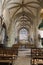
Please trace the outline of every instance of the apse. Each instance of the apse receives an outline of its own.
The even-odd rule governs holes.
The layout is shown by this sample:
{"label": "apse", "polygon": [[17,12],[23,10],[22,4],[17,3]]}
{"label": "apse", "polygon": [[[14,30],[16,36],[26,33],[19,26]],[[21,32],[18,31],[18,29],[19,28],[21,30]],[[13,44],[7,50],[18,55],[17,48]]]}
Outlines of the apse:
{"label": "apse", "polygon": [[28,42],[28,31],[24,28],[20,30],[19,33],[19,41],[24,42],[22,43]]}

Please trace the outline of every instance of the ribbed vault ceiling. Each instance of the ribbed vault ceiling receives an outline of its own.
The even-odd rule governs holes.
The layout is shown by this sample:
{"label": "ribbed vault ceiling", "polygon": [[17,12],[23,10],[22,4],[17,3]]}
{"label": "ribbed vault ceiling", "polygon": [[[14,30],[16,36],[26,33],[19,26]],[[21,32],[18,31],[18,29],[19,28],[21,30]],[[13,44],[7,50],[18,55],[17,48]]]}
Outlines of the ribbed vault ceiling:
{"label": "ribbed vault ceiling", "polygon": [[[5,9],[8,9],[11,16],[11,20],[12,18],[16,18],[18,17],[17,21],[15,22],[20,21],[20,22],[24,21],[26,23],[21,23],[20,25],[24,24],[24,26],[28,25],[30,24],[25,21],[27,21],[31,23],[33,23],[33,20],[34,18],[37,14],[37,10],[42,7],[43,7],[43,4],[40,3],[43,3],[43,0],[3,0],[2,5],[3,13]],[[17,14],[17,17],[16,16]]]}
{"label": "ribbed vault ceiling", "polygon": [[40,5],[40,4],[41,3],[36,0],[4,0],[3,5],[3,10],[6,8],[8,8],[12,17],[14,17],[15,14],[19,12],[25,11],[30,13],[30,15],[35,15],[35,11],[34,13],[35,9],[38,9]]}

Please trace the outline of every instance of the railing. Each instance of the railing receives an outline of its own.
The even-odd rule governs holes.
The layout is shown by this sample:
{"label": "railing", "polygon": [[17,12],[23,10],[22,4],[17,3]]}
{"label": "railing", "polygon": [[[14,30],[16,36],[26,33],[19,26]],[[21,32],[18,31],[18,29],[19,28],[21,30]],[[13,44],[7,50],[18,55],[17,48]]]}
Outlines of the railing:
{"label": "railing", "polygon": [[42,49],[32,49],[32,58],[43,58],[43,53]]}
{"label": "railing", "polygon": [[0,60],[6,60],[4,61],[9,60],[15,59],[16,56],[17,58],[18,52],[16,48],[16,50],[11,48],[7,49],[9,48],[0,48]]}

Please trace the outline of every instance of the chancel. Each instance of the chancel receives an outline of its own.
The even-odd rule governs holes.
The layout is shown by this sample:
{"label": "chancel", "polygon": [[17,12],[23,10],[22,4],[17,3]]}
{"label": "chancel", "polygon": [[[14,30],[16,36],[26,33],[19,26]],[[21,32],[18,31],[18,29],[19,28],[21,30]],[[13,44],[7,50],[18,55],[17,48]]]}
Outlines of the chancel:
{"label": "chancel", "polygon": [[0,65],[42,65],[43,63],[43,0],[0,0]]}

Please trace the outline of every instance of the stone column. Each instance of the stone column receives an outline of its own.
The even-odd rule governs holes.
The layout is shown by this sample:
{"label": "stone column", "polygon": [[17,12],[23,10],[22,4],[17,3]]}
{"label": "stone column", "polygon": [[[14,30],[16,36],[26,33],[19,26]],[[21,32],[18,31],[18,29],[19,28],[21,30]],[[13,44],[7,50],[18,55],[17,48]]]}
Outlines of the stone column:
{"label": "stone column", "polygon": [[2,0],[0,0],[0,17],[2,14]]}

